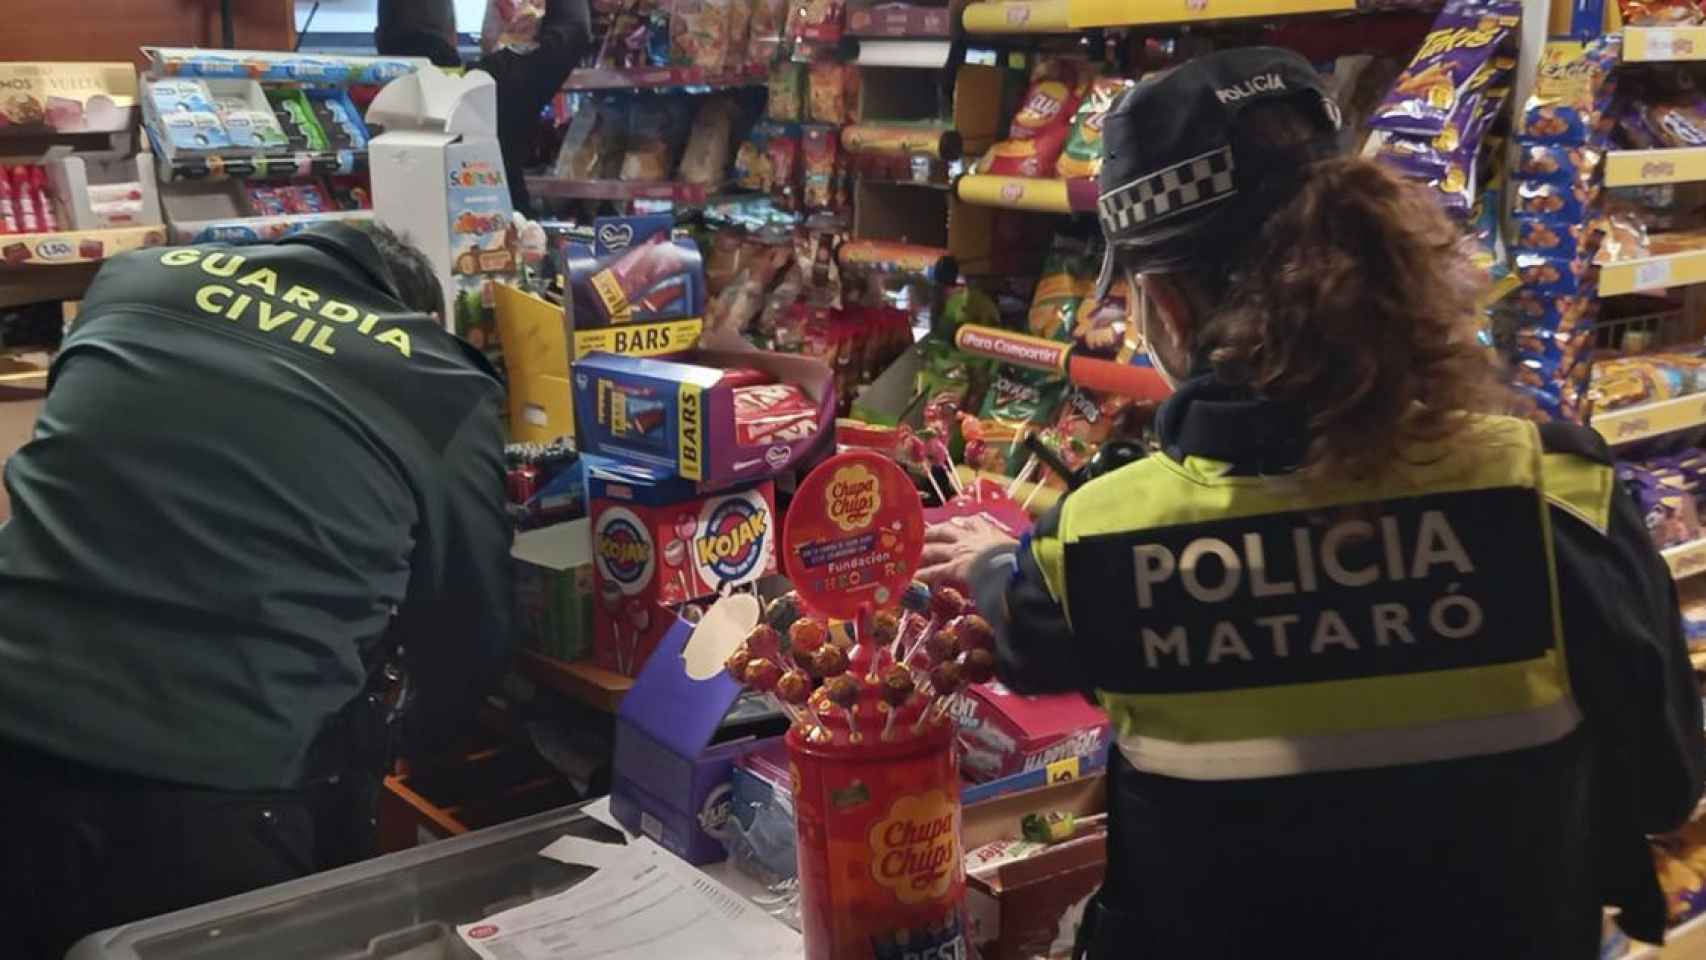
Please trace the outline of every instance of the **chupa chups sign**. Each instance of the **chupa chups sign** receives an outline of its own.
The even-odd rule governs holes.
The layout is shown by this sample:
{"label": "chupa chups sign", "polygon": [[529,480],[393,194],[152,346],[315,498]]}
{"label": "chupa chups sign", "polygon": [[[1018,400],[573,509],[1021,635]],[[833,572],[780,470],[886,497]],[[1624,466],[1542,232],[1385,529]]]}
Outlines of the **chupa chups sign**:
{"label": "chupa chups sign", "polygon": [[787,516],[783,542],[785,570],[804,603],[814,611],[834,618],[853,619],[865,604],[877,609],[896,603],[916,571],[923,545],[924,521],[920,498],[906,473],[892,461],[872,451],[855,451],[835,456],[816,468],[799,487]]}

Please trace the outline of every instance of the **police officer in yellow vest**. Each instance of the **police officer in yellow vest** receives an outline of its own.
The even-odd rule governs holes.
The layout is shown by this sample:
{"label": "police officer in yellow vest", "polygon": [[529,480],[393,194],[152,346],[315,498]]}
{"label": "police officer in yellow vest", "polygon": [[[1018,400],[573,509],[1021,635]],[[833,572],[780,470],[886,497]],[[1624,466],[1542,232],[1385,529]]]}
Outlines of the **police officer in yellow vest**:
{"label": "police officer in yellow vest", "polygon": [[1306,62],[1288,51],[1255,48],[1216,53],[1140,83],[1107,117],[1099,215],[1116,265],[1146,294],[1140,317],[1155,364],[1179,386],[1157,418],[1160,452],[1080,487],[1016,546],[972,522],[930,530],[926,577],[965,579],[999,630],[1001,679],[1020,692],[1085,691],[1105,707],[1113,724],[1108,871],[1079,941],[1091,957],[1594,958],[1605,906],[1616,906],[1629,933],[1657,940],[1666,920],[1644,835],[1675,827],[1690,815],[1706,774],[1700,696],[1687,662],[1674,587],[1594,433],[1494,414],[1509,399],[1471,333],[1476,284],[1436,201],[1372,162],[1340,153],[1337,109]]}

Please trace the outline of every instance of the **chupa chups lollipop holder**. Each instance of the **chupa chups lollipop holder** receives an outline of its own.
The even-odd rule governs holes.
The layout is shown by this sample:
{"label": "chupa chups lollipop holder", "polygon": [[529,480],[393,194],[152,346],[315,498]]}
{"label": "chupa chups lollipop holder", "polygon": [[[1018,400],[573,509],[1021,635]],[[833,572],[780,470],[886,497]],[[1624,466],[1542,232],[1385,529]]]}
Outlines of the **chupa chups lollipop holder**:
{"label": "chupa chups lollipop holder", "polygon": [[[896,609],[910,588],[922,546],[923,515],[918,495],[907,476],[891,459],[867,450],[834,456],[808,475],[795,494],[783,540],[784,561],[801,603],[811,615],[856,620],[857,637],[847,665],[822,672],[831,678],[808,700],[809,721],[796,723],[786,737],[794,783],[802,929],[808,960],[899,960],[906,957],[967,957],[959,775],[952,722],[945,716],[945,701],[924,696],[910,670],[894,663],[890,641],[877,642],[877,612]],[[885,679],[899,671],[902,684],[892,688]]]}

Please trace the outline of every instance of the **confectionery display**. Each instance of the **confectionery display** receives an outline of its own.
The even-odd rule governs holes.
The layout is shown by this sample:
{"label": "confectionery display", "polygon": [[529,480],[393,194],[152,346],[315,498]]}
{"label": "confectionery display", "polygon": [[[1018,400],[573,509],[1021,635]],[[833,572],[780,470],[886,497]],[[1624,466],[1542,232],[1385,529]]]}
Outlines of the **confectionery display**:
{"label": "confectionery display", "polygon": [[[521,649],[498,711],[576,784],[608,784],[612,820],[696,868],[727,858],[813,960],[1065,958],[1106,865],[1105,769],[1115,730],[1084,696],[1024,697],[999,681],[1005,643],[966,585],[918,578],[928,525],[976,516],[1019,538],[1076,487],[1154,451],[1159,403],[1169,392],[1144,340],[1144,291],[1102,272],[1107,251],[1096,216],[1106,120],[1135,85],[1210,51],[1260,42],[1300,49],[1328,81],[1343,143],[1417,185],[1460,225],[1463,259],[1484,287],[1476,334],[1527,417],[1595,428],[1674,577],[1691,654],[1706,663],[1706,323],[1706,69],[1682,48],[1706,20],[1698,0],[1579,0],[1534,63],[1525,61],[1524,29],[1548,11],[1527,0],[1347,0],[1335,10],[1281,0],[1230,27],[1211,4],[983,1],[955,5],[854,0],[593,0],[594,43],[525,143],[531,209],[512,211],[496,130],[447,131],[441,117],[396,106],[439,81],[418,59],[149,47],[146,66],[0,64],[0,144],[29,135],[30,151],[0,151],[0,280],[48,263],[97,261],[143,245],[271,240],[330,218],[411,226],[446,290],[446,323],[505,373],[509,444],[503,452]],[[1705,931],[1706,818],[1649,843],[1672,925]],[[383,166],[386,147],[406,129],[444,134],[444,143]],[[35,137],[99,135],[112,146],[34,149]],[[479,956],[495,955],[465,926],[454,931]],[[1606,957],[1641,949],[1608,934]],[[106,96],[54,95],[101,84]]]}

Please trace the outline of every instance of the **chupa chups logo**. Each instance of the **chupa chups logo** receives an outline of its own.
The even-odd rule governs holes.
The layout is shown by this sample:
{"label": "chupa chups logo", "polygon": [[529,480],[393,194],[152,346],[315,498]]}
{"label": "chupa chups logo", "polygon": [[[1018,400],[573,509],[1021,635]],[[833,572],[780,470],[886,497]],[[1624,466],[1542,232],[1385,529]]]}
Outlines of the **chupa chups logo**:
{"label": "chupa chups logo", "polygon": [[913,904],[945,897],[961,865],[956,811],[953,802],[939,789],[927,793],[901,797],[892,806],[888,816],[872,826],[867,837],[872,856],[870,870],[874,881],[892,892],[902,903]]}
{"label": "chupa chups logo", "polygon": [[622,593],[630,595],[640,593],[650,582],[655,563],[655,552],[651,538],[644,525],[634,514],[624,508],[609,508],[599,516],[594,534],[595,560],[604,578],[617,584]]}
{"label": "chupa chups logo", "polygon": [[729,839],[733,836],[732,789],[730,784],[724,782],[709,792],[697,815],[699,826],[707,835],[719,840]]}
{"label": "chupa chups logo", "polygon": [[869,527],[882,502],[876,476],[862,464],[854,464],[837,470],[826,488],[826,513],[842,531],[852,533]]}
{"label": "chupa chups logo", "polygon": [[762,496],[754,491],[708,502],[693,545],[694,559],[704,582],[717,586],[738,584],[757,579],[768,566],[772,551],[772,516]]}

